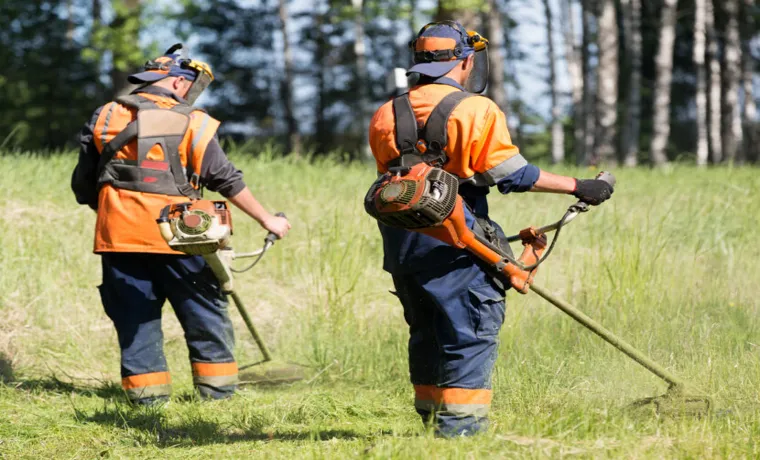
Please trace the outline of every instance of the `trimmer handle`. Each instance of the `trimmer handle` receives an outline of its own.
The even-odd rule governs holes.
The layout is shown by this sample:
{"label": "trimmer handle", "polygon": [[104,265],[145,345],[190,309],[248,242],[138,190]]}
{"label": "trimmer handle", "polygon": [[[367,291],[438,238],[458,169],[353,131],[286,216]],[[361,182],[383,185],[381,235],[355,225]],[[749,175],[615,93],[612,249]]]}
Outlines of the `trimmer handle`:
{"label": "trimmer handle", "polygon": [[[269,245],[270,245],[274,244],[276,240],[280,239],[277,235],[271,232],[269,232],[265,239],[265,243]],[[274,216],[280,217],[287,218],[286,214],[283,212],[277,212]]]}
{"label": "trimmer handle", "polygon": [[614,188],[616,184],[616,180],[615,176],[611,173],[607,171],[601,171],[596,177],[597,180],[601,180],[608,183],[613,189],[615,189]]}
{"label": "trimmer handle", "polygon": [[[601,171],[594,179],[603,181],[607,183],[614,189],[616,183],[616,179],[614,175],[607,171]],[[568,209],[580,213],[587,212],[590,208],[588,203],[579,200],[578,202],[577,202]],[[566,220],[566,223],[572,220],[575,216],[571,218]],[[548,229],[552,226],[548,226],[541,229],[541,230]],[[552,230],[557,228],[551,228]]]}

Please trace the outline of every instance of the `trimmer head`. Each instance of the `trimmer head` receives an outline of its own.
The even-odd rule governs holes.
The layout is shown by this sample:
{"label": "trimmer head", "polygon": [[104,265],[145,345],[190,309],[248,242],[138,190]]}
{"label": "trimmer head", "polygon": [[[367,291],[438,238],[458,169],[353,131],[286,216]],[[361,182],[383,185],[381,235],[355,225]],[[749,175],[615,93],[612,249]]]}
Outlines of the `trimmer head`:
{"label": "trimmer head", "polygon": [[662,416],[675,418],[686,417],[701,417],[709,415],[714,407],[712,400],[709,396],[697,394],[677,386],[672,386],[664,395],[641,399],[631,404],[630,407],[638,411],[649,409],[653,409],[656,414]]}
{"label": "trimmer head", "polygon": [[241,366],[240,370],[246,372],[240,372],[239,377],[239,385],[244,386],[248,385],[251,386],[255,385],[270,386],[287,384],[300,381],[306,379],[306,367],[298,364],[275,361],[265,361],[245,366]]}

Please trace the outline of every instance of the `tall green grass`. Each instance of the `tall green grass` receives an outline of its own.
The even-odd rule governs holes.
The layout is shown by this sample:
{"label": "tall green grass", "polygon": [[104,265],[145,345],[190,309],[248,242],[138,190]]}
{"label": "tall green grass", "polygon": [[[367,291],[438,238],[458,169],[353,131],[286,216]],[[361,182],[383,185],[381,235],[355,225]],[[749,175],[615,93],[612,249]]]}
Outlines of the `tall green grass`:
{"label": "tall green grass", "polygon": [[[244,390],[233,401],[205,404],[194,401],[182,332],[170,309],[165,309],[166,350],[176,389],[174,404],[162,412],[135,411],[124,404],[117,386],[119,369],[116,337],[98,299],[99,258],[91,253],[94,212],[76,205],[68,185],[76,156],[0,155],[0,214],[4,225],[0,237],[0,359],[13,363],[0,394],[0,456],[91,458],[98,455],[120,457],[346,457],[539,457],[572,454],[591,457],[758,457],[760,433],[760,323],[757,298],[760,293],[760,249],[754,230],[759,227],[760,182],[754,169],[617,170],[618,188],[611,201],[579,218],[563,232],[558,247],[535,279],[715,397],[719,415],[701,419],[674,419],[630,413],[624,407],[636,399],[664,392],[665,385],[536,296],[510,293],[494,381],[493,428],[489,434],[471,441],[441,442],[423,433],[411,406],[411,390],[407,380],[406,327],[388,275],[381,270],[382,247],[375,223],[362,211],[361,198],[376,174],[372,165],[233,155],[255,195],[272,211],[285,210],[294,225],[290,235],[274,247],[256,269],[238,277],[238,285],[252,315],[279,358],[311,366],[313,380],[284,388]],[[557,219],[572,201],[569,197],[539,194],[491,195],[492,216],[510,233]],[[266,233],[240,213],[234,213],[236,250],[256,249]],[[238,356],[242,363],[258,360],[257,350],[233,311],[238,334]],[[586,177],[594,171],[560,168],[558,172]]]}

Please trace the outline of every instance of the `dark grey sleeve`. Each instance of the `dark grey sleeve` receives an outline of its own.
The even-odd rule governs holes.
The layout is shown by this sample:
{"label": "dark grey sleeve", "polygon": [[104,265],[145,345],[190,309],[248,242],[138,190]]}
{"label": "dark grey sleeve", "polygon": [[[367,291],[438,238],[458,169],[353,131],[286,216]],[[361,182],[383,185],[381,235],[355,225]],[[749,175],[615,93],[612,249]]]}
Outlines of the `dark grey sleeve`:
{"label": "dark grey sleeve", "polygon": [[97,209],[98,198],[97,179],[100,155],[93,141],[93,130],[102,108],[102,107],[95,111],[90,121],[84,125],[79,135],[79,139],[80,149],[78,162],[73,172],[71,182],[71,187],[78,203],[83,205],[87,205],[93,209]]}
{"label": "dark grey sleeve", "polygon": [[204,154],[200,177],[201,183],[203,185],[211,191],[217,192],[227,198],[234,196],[241,192],[246,186],[243,180],[243,173],[239,170],[231,163],[222,149],[216,137],[214,137],[209,143]]}

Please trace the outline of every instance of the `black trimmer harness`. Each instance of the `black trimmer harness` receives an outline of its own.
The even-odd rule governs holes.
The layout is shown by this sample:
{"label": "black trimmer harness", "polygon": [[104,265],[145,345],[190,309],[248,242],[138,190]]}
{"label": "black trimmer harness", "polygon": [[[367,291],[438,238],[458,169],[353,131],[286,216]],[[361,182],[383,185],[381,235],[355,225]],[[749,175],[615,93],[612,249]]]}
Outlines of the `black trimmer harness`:
{"label": "black trimmer harness", "polygon": [[[364,203],[367,212],[383,224],[429,235],[456,247],[466,250],[488,264],[516,290],[524,295],[531,291],[543,298],[667,383],[669,387],[665,395],[640,401],[634,405],[654,404],[659,413],[698,415],[707,414],[712,407],[711,399],[628,343],[576,308],[533,282],[537,269],[550,254],[563,227],[589,209],[589,205],[581,201],[571,205],[559,221],[539,228],[531,227],[524,229],[517,235],[507,238],[511,242],[520,241],[524,247],[522,255],[516,260],[467,227],[463,201],[458,194],[458,178],[439,168],[422,162],[410,167],[395,167],[375,181],[366,195]],[[615,177],[603,171],[597,178],[615,186]],[[556,232],[551,244],[547,245],[547,233]]]}

